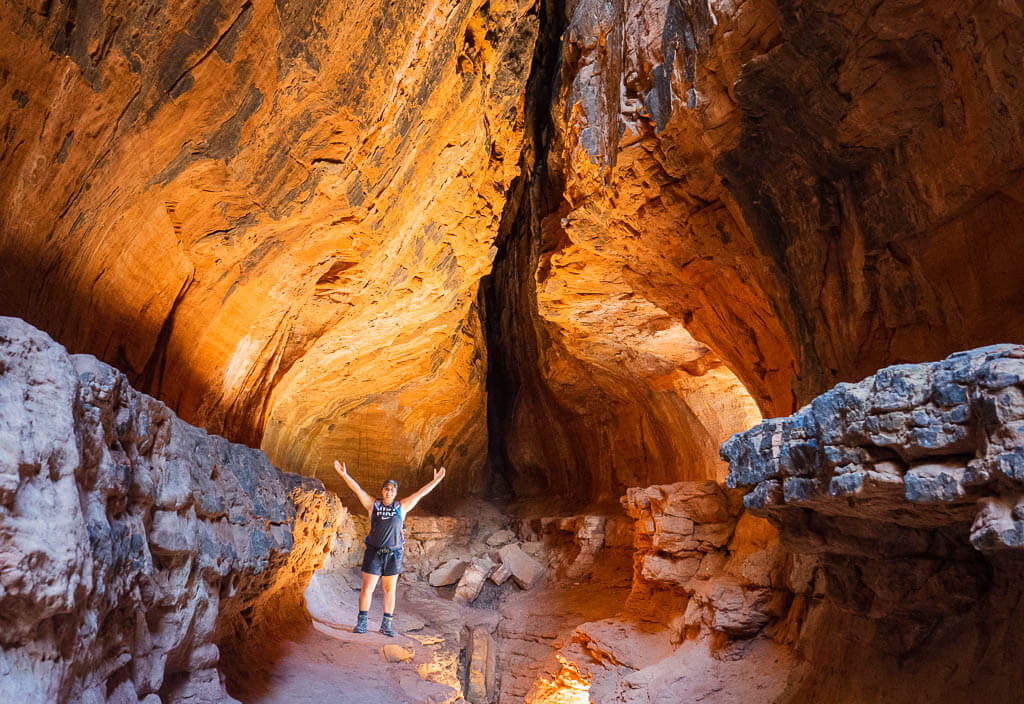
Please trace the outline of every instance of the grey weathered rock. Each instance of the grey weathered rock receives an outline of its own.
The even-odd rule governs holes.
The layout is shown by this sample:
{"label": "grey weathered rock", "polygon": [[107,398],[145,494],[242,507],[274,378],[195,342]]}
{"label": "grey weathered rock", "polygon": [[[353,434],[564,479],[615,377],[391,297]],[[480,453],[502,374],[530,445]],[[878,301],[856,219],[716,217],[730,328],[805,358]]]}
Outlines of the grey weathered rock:
{"label": "grey weathered rock", "polygon": [[1024,499],[1024,346],[1001,345],[957,353],[937,363],[889,367],[856,384],[840,384],[788,418],[773,419],[733,437],[722,446],[722,457],[730,462],[729,486],[748,488],[745,504],[757,514],[771,517],[785,526],[793,522],[787,515],[795,509],[810,509],[821,515],[863,517],[914,529],[942,528],[955,523],[974,523],[969,542],[982,551],[1021,548],[1022,517],[1011,508]]}
{"label": "grey weathered rock", "polygon": [[508,566],[512,577],[519,586],[524,589],[529,589],[537,583],[544,573],[544,566],[525,553],[518,544],[511,544],[503,547],[500,552],[503,564]]}
{"label": "grey weathered rock", "polygon": [[[308,507],[297,509],[296,492],[312,493],[320,483],[277,471],[263,453],[208,434],[179,420],[162,404],[130,388],[122,374],[89,356],[72,356],[43,333],[16,319],[0,317],[0,674],[0,702],[118,701],[231,702],[217,668],[222,650],[235,650],[235,636],[260,616],[252,610],[244,623],[235,617],[258,598],[280,605],[267,592],[308,576],[325,537],[318,530],[305,546],[295,546],[292,531]],[[311,509],[320,525],[325,521],[318,509]],[[301,553],[305,563],[291,561]]]}
{"label": "grey weathered rock", "polygon": [[[720,590],[715,615],[732,631],[758,627],[751,617],[771,620],[777,607],[761,584],[785,581],[794,594],[790,613],[774,632],[784,632],[808,658],[792,675],[784,701],[860,701],[865,691],[884,692],[885,701],[911,702],[940,699],[950,702],[1014,700],[1024,688],[1020,667],[991,654],[1018,651],[1024,644],[1020,630],[996,625],[1019,622],[1024,596],[1020,587],[1024,573],[1024,477],[1021,472],[1024,443],[1024,346],[1001,345],[958,353],[936,363],[889,367],[856,384],[840,384],[788,418],[771,419],[727,441],[721,455],[730,461],[729,485],[746,488],[745,505],[777,526],[782,547],[795,552],[783,573],[748,557],[730,560],[725,572],[747,590]],[[832,647],[837,632],[847,645]]]}
{"label": "grey weathered rock", "polygon": [[429,585],[436,587],[451,585],[459,581],[465,571],[467,564],[464,560],[452,559],[443,563],[431,572],[428,578]]}

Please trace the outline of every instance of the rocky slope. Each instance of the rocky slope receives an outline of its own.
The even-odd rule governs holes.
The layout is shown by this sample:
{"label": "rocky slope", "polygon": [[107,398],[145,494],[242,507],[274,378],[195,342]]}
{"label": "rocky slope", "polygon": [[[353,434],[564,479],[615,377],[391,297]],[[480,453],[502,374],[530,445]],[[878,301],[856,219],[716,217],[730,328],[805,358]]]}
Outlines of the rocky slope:
{"label": "rocky slope", "polygon": [[335,531],[347,514],[318,481],[278,472],[261,452],[232,443],[181,422],[162,404],[130,388],[123,374],[87,355],[70,355],[41,332],[18,320],[0,317],[0,673],[0,699],[12,702],[230,702],[219,667],[222,654],[237,668],[262,644],[259,636],[279,622],[304,619],[301,592],[323,560]]}

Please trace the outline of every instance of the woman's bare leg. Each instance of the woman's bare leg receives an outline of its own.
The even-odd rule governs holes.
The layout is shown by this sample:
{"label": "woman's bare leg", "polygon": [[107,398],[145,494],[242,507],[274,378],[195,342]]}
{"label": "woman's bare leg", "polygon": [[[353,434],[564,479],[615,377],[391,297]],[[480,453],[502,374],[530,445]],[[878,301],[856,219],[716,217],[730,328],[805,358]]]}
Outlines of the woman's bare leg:
{"label": "woman's bare leg", "polygon": [[[359,598],[359,611],[368,611],[370,607],[373,592],[376,586],[380,576],[362,572],[362,586]],[[385,609],[387,600],[386,582],[385,583]],[[391,603],[393,608],[394,602],[394,596],[392,591]]]}
{"label": "woman's bare leg", "polygon": [[393,614],[396,602],[396,590],[398,575],[386,576],[382,577],[382,586],[384,594],[383,608],[384,613]]}

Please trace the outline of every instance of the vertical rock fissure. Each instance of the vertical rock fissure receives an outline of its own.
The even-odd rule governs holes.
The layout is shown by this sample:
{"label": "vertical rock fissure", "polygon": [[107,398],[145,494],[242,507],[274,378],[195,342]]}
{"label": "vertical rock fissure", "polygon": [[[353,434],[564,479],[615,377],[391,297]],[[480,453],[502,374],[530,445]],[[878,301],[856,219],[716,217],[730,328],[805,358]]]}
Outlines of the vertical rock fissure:
{"label": "vertical rock fissure", "polygon": [[511,464],[507,454],[507,442],[521,386],[530,381],[524,369],[537,361],[537,334],[530,312],[537,310],[533,279],[538,264],[541,235],[541,219],[557,207],[557,202],[551,202],[549,194],[562,192],[553,181],[561,177],[545,168],[553,129],[550,108],[561,59],[560,43],[565,21],[562,4],[554,0],[540,0],[537,9],[540,26],[525,95],[525,137],[520,159],[520,176],[513,182],[502,216],[496,241],[497,251],[491,273],[481,280],[479,299],[488,360],[487,381],[487,413],[489,478],[487,492],[493,498],[508,498],[512,496]]}

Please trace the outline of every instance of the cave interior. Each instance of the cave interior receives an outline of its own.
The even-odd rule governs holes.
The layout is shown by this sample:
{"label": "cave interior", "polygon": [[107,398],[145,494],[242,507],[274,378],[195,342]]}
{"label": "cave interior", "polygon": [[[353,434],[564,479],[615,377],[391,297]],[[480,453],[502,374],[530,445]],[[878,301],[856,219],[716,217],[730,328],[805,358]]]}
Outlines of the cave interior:
{"label": "cave interior", "polygon": [[[331,701],[332,681],[285,685],[268,674],[271,662],[291,663],[285,642],[343,648],[329,663],[341,673],[375,668],[378,701],[561,702],[1024,702],[1018,624],[1024,611],[1024,227],[1024,1],[955,4],[936,0],[453,0],[394,3],[383,0],[13,0],[0,7],[0,333],[0,606],[0,692],[25,702]],[[390,477],[407,493],[448,469],[408,526],[407,633],[438,631],[392,656],[366,655],[331,616],[351,600],[366,514],[331,465],[338,458],[370,493]],[[50,545],[28,514],[81,513],[70,544]],[[512,552],[544,568],[536,581],[514,572]],[[190,487],[173,493],[172,464]]]}

